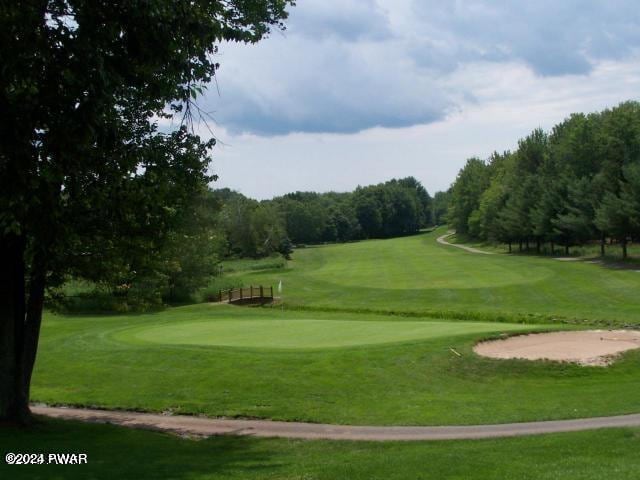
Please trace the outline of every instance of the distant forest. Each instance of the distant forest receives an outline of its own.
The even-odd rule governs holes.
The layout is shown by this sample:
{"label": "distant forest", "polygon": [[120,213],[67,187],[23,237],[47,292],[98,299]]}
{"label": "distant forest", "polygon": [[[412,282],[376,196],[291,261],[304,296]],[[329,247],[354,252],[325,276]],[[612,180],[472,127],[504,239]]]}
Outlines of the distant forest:
{"label": "distant forest", "polygon": [[49,304],[81,311],[147,309],[168,302],[183,302],[207,296],[210,291],[217,292],[219,288],[228,288],[236,279],[222,279],[221,261],[232,258],[261,258],[281,255],[288,259],[295,246],[333,242],[344,242],[370,238],[383,238],[413,234],[424,228],[443,221],[447,206],[447,194],[439,193],[433,199],[416,178],[410,177],[359,188],[352,192],[340,193],[297,192],[263,201],[257,201],[232,190],[203,188],[198,194],[178,203],[168,214],[170,220],[163,234],[153,238],[143,245],[143,249],[124,246],[116,251],[111,245],[109,257],[103,256],[98,264],[90,258],[75,276],[64,278],[63,287],[49,291]]}
{"label": "distant forest", "polygon": [[449,225],[459,233],[480,240],[517,245],[520,250],[531,247],[539,252],[545,243],[552,251],[559,244],[568,252],[571,246],[598,243],[604,256],[607,240],[621,244],[623,257],[627,257],[627,242],[640,236],[640,102],[630,101],[598,113],[572,115],[549,132],[537,129],[519,142],[515,152],[495,153],[486,161],[476,158],[469,159],[451,187],[447,217]]}
{"label": "distant forest", "polygon": [[315,244],[330,242],[343,242],[371,238],[386,238],[412,234],[442,221],[447,207],[446,194],[441,193],[432,198],[419,181],[411,176],[365,187],[359,187],[352,192],[336,193],[297,192],[260,202],[228,189],[215,190],[210,193],[221,205],[218,215],[218,224],[224,236],[225,256],[259,257],[278,252],[288,256],[293,245]]}

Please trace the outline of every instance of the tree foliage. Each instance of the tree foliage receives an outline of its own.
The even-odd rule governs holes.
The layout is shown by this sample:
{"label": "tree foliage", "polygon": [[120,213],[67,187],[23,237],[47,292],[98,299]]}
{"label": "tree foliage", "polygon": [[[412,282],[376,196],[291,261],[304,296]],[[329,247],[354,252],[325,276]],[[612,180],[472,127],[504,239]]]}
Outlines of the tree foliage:
{"label": "tree foliage", "polygon": [[[66,272],[98,276],[114,272],[113,263],[132,273],[150,267],[157,252],[170,248],[172,231],[195,192],[212,179],[206,173],[212,141],[204,142],[186,129],[198,108],[191,102],[216,74],[216,44],[221,41],[257,42],[274,26],[282,28],[289,0],[172,1],[164,0],[135,0],[100,2],[81,0],[42,0],[23,2],[5,2],[0,13],[0,139],[0,254],[3,267],[0,276],[0,337],[3,343],[0,358],[0,418],[27,419],[29,384],[36,353],[45,288],[60,281]],[[172,133],[159,133],[156,120],[176,116],[183,127]],[[122,259],[122,252],[128,252],[135,265]]]}
{"label": "tree foliage", "polygon": [[621,243],[626,257],[626,245],[629,240],[640,235],[640,197],[640,103],[629,101],[611,109],[589,115],[574,114],[553,128],[549,135],[538,128],[519,142],[517,150],[500,155],[495,154],[486,162],[472,158],[461,171],[452,187],[448,215],[450,224],[460,232],[483,240],[521,243],[533,241],[539,247],[542,242],[564,245],[568,251],[569,246],[601,241],[604,253],[604,238],[611,237]]}

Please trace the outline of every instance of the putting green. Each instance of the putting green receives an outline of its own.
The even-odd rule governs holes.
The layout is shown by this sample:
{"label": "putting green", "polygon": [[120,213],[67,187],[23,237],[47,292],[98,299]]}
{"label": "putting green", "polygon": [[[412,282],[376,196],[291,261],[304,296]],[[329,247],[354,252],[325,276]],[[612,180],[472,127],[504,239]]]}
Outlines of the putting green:
{"label": "putting green", "polygon": [[[524,325],[503,323],[416,321],[377,321],[295,320],[266,319],[262,320],[218,320],[175,323],[158,326],[138,327],[121,331],[116,336],[121,340],[129,340],[165,344],[285,349],[315,349],[401,342],[467,334],[522,330]],[[537,329],[529,325],[526,329]]]}

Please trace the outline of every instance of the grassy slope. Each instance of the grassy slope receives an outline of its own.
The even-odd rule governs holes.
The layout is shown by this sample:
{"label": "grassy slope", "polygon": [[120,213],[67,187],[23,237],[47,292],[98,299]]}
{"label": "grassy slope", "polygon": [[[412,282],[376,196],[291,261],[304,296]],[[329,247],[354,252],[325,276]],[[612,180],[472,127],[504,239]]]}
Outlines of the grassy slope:
{"label": "grassy slope", "polygon": [[388,443],[264,440],[242,437],[224,437],[195,441],[150,432],[130,430],[106,425],[89,425],[72,422],[48,421],[29,431],[6,429],[0,430],[0,451],[27,452],[87,453],[89,464],[71,466],[39,465],[33,466],[0,464],[0,478],[33,480],[57,478],[72,479],[160,478],[167,479],[288,479],[295,480],[374,479],[543,480],[549,479],[596,480],[606,478],[618,480],[636,479],[640,468],[640,429],[618,429],[495,440],[419,443]]}
{"label": "grassy slope", "polygon": [[[327,320],[328,328],[335,323],[328,320],[370,320],[396,322],[399,318],[347,313],[283,312],[278,309],[254,309],[206,304],[172,309],[161,313],[137,316],[92,317],[47,317],[44,324],[41,349],[35,372],[32,396],[37,401],[159,411],[168,410],[190,413],[360,424],[473,424],[563,418],[636,412],[640,404],[640,351],[629,352],[622,361],[607,369],[537,362],[492,360],[475,356],[471,350],[473,342],[487,334],[477,333],[385,344],[316,350],[284,350],[166,345],[131,341],[126,328],[163,325],[180,325],[198,321],[242,321],[293,319]],[[511,326],[496,322],[495,333]],[[461,358],[451,352],[450,347],[462,354]]]}
{"label": "grassy slope", "polygon": [[637,296],[640,286],[640,273],[633,269],[619,269],[583,262],[563,262],[543,257],[510,255],[479,255],[435,243],[435,238],[445,231],[441,229],[429,234],[395,239],[316,247],[296,251],[288,269],[243,273],[245,283],[274,285],[283,280],[285,302],[291,307],[324,308],[429,313],[440,315],[491,319],[497,315],[556,316],[617,324],[640,324],[640,303]]}

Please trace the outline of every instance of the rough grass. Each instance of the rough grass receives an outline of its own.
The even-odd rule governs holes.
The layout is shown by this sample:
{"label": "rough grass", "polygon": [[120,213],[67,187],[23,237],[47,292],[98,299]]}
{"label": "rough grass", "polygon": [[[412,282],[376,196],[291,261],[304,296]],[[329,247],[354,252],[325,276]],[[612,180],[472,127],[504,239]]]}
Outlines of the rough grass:
{"label": "rough grass", "polygon": [[450,480],[554,480],[558,479],[587,480],[613,479],[618,480],[636,480],[640,469],[640,429],[617,429],[492,440],[421,443],[380,443],[358,442],[267,440],[247,437],[221,437],[198,441],[151,432],[131,430],[120,427],[48,420],[30,430],[7,428],[0,430],[0,451],[23,452],[87,453],[88,465],[10,465],[0,462],[0,479],[112,479],[139,478],[196,480],[229,479],[332,480],[337,479],[364,480],[427,479]]}

